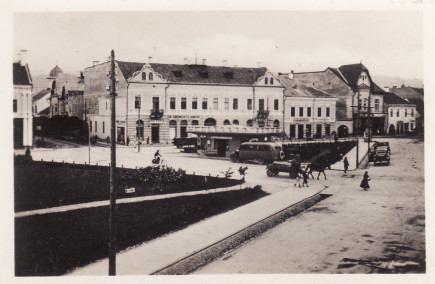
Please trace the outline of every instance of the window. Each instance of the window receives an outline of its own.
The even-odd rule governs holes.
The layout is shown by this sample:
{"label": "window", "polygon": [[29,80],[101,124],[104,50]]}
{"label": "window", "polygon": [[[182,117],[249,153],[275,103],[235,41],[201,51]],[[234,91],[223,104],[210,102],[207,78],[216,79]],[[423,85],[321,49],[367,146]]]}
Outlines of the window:
{"label": "window", "polygon": [[55,106],[55,111],[56,115],[58,112],[58,108],[59,107]]}
{"label": "window", "polygon": [[149,81],[153,81],[153,73],[150,72],[149,75]]}
{"label": "window", "polygon": [[398,108],[397,111],[396,115],[398,118],[400,113]]}
{"label": "window", "polygon": [[35,104],[35,108],[34,112],[37,113],[37,106]]}
{"label": "window", "polygon": [[146,81],[147,76],[145,72],[143,72],[142,75],[142,80]]}
{"label": "window", "polygon": [[295,117],[295,107],[291,107],[291,117]]}
{"label": "window", "polygon": [[414,124],[412,123],[410,124],[411,130],[414,130]]}
{"label": "window", "polygon": [[194,126],[195,126],[199,125],[199,121],[197,120],[192,120],[191,124]]}
{"label": "window", "polygon": [[95,132],[99,131],[98,130],[98,125],[96,120],[95,122]]}
{"label": "window", "polygon": [[375,99],[375,111],[379,111],[379,99]]}
{"label": "window", "polygon": [[390,112],[390,117],[393,117],[393,109],[391,109]]}
{"label": "window", "polygon": [[[135,109],[140,109],[141,107],[141,98],[140,96],[136,96],[135,99]],[[107,101],[106,103],[106,111],[107,109]]]}
{"label": "window", "polygon": [[230,121],[227,119],[225,121],[224,119],[223,125],[231,125]]}
{"label": "window", "polygon": [[318,117],[321,117],[322,113],[322,111],[321,107],[318,107]]}
{"label": "window", "polygon": [[247,102],[247,108],[248,110],[252,110],[252,99],[248,99]]}
{"label": "window", "polygon": [[152,102],[153,110],[154,110],[158,111],[159,109],[159,97],[154,97],[152,98]]}
{"label": "window", "polygon": [[414,117],[414,109],[411,109],[411,117]]}
{"label": "window", "polygon": [[259,111],[264,111],[264,99],[259,99]]}
{"label": "window", "polygon": [[139,138],[144,138],[144,124],[143,120],[137,120],[136,123],[136,136]]}
{"label": "window", "polygon": [[235,125],[239,125],[239,121],[236,119],[237,120],[233,120],[233,124]]}
{"label": "window", "polygon": [[311,117],[311,107],[307,107],[307,117]]}
{"label": "window", "polygon": [[108,102],[105,103],[106,109],[107,111],[108,108]]}
{"label": "window", "polygon": [[91,120],[89,124],[90,130],[91,133],[92,131],[92,122]]}
{"label": "window", "polygon": [[279,108],[279,101],[280,100],[276,99],[274,101],[274,110],[278,110]]}
{"label": "window", "polygon": [[176,102],[175,97],[171,97],[170,100],[170,109],[175,109],[176,105]]}
{"label": "window", "polygon": [[273,125],[274,128],[279,128],[280,123],[279,120],[274,120]]}
{"label": "window", "polygon": [[248,120],[247,122],[247,126],[250,127],[254,126],[253,125],[253,120]]}
{"label": "window", "polygon": [[272,86],[274,82],[273,78],[270,78],[270,83]]}
{"label": "window", "polygon": [[268,84],[268,78],[266,76],[265,80],[265,84]]}
{"label": "window", "polygon": [[218,98],[214,98],[213,101],[213,105],[215,110],[218,110]]}
{"label": "window", "polygon": [[328,106],[326,109],[326,117],[330,117],[330,109]]}
{"label": "window", "polygon": [[202,109],[206,110],[207,108],[207,98],[203,98],[202,105]]}
{"label": "window", "polygon": [[405,117],[407,117],[408,113],[407,109],[405,109]]}
{"label": "window", "polygon": [[238,99],[233,99],[233,109],[236,110],[238,109]]}
{"label": "window", "polygon": [[299,107],[299,117],[303,117],[303,107]]}
{"label": "window", "polygon": [[13,112],[17,112],[17,99],[14,99],[13,102]]}
{"label": "window", "polygon": [[181,109],[186,109],[187,107],[187,102],[186,98],[181,98]]}
{"label": "window", "polygon": [[229,98],[225,98],[225,102],[224,100],[225,106],[225,110],[229,110]]}
{"label": "window", "polygon": [[105,133],[105,123],[103,120],[102,124],[103,122],[102,127],[102,133]]}
{"label": "window", "polygon": [[330,136],[330,125],[329,124],[325,124],[325,136]]}
{"label": "window", "polygon": [[192,101],[192,109],[197,109],[197,98],[193,98]]}

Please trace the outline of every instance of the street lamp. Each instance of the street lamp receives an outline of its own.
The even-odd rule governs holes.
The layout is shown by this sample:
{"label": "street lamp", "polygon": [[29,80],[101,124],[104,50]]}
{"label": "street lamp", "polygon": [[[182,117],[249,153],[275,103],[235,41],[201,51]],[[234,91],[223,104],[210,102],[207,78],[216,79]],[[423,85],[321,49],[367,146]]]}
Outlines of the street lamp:
{"label": "street lamp", "polygon": [[90,130],[90,118],[88,114],[89,114],[90,107],[87,107],[86,103],[86,99],[85,101],[85,119],[87,124],[88,136],[88,161],[89,165],[91,164],[91,160],[90,155],[91,151]]}
{"label": "street lamp", "polygon": [[141,124],[140,118],[141,102],[141,97],[139,96],[138,95],[135,99],[135,108],[138,109],[138,118],[137,125],[138,147],[138,152],[140,152],[140,146],[141,142],[140,142]]}

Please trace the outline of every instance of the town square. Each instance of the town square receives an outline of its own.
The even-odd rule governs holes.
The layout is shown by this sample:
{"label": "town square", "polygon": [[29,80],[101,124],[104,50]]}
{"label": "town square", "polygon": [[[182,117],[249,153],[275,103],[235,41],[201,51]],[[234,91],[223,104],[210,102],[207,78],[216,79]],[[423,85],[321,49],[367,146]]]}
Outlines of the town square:
{"label": "town square", "polygon": [[[296,275],[413,275],[422,283],[427,283],[430,263],[428,225],[427,152],[430,108],[425,105],[423,11],[415,9],[385,11],[207,11],[21,12],[13,12],[12,111],[13,177],[13,277],[20,279],[48,276],[76,277],[93,276],[148,276],[189,275],[189,279],[230,275],[281,275],[289,279]],[[41,41],[31,41],[34,34],[40,35]],[[349,37],[357,29],[361,34]]]}

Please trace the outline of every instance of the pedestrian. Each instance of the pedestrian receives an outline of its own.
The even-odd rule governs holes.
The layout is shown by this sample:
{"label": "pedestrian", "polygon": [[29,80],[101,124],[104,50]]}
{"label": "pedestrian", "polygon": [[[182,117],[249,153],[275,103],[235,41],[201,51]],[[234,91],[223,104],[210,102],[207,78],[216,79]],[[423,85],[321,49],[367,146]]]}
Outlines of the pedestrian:
{"label": "pedestrian", "polygon": [[296,178],[294,186],[295,188],[298,183],[298,187],[301,188],[301,172],[298,172],[296,176]]}
{"label": "pedestrian", "polygon": [[149,145],[149,137],[147,137],[147,145]]}
{"label": "pedestrian", "polygon": [[127,146],[130,146],[130,140],[128,135],[127,140]]}
{"label": "pedestrian", "polygon": [[349,166],[349,161],[348,163],[347,157],[345,157],[343,162],[344,164],[344,173],[346,174],[347,171]]}
{"label": "pedestrian", "polygon": [[302,186],[303,188],[305,184],[307,188],[308,186],[309,188],[308,184],[308,178],[309,178],[307,173],[305,169],[303,172],[302,170],[303,182]]}
{"label": "pedestrian", "polygon": [[369,180],[370,182],[370,177],[368,176],[368,172],[366,171],[363,177],[363,179],[360,185],[361,188],[363,188],[363,190],[368,190],[370,187],[368,183]]}

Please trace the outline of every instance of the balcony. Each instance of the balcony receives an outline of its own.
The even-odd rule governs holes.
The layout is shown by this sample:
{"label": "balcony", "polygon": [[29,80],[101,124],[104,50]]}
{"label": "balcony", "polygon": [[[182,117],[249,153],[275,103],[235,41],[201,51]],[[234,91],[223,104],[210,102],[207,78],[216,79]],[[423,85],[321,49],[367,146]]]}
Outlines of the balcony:
{"label": "balcony", "polygon": [[267,120],[267,119],[269,115],[269,110],[259,110],[257,114],[257,118],[256,116],[257,121],[263,121]]}
{"label": "balcony", "polygon": [[280,128],[268,127],[256,127],[229,125],[224,126],[187,126],[187,132],[194,133],[202,133],[200,134],[208,133],[213,134],[217,133],[232,134],[278,134],[282,132]]}
{"label": "balcony", "polygon": [[164,114],[164,110],[162,109],[151,109],[150,112],[150,117],[152,120],[156,120],[161,119]]}

